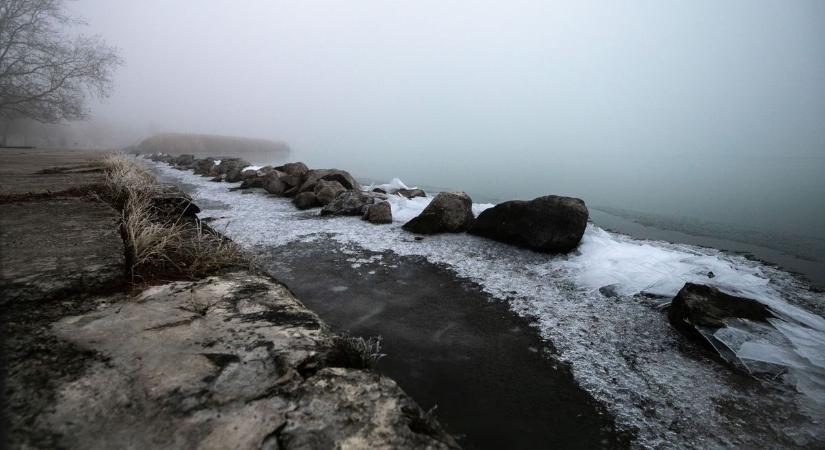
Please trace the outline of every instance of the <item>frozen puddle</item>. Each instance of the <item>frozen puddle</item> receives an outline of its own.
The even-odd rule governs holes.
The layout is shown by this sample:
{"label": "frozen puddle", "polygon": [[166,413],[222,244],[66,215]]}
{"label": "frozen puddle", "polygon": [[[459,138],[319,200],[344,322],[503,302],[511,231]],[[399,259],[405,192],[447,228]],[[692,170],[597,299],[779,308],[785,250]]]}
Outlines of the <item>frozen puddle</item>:
{"label": "frozen puddle", "polygon": [[[637,432],[639,446],[656,448],[795,447],[823,445],[825,433],[825,320],[788,303],[812,304],[825,301],[824,295],[810,292],[791,275],[750,260],[711,249],[653,241],[640,241],[589,225],[579,250],[570,256],[547,256],[464,234],[431,236],[419,241],[399,227],[420,212],[431,199],[391,197],[394,224],[374,226],[354,217],[321,218],[316,211],[297,211],[287,199],[228,191],[232,184],[210,182],[204,178],[157,163],[156,168],[165,179],[196,185],[195,203],[228,205],[228,209],[202,211],[201,216],[221,217],[211,224],[248,248],[276,246],[328,236],[345,245],[355,245],[374,252],[390,250],[400,255],[418,255],[451,268],[458,276],[472,280],[493,296],[508,302],[513,311],[532,320],[540,332],[558,350],[558,358],[571,363],[576,381],[612,411],[621,427]],[[784,382],[759,382],[732,373],[730,369],[695,352],[679,350],[684,340],[673,331],[658,306],[676,293],[688,281],[714,285],[730,293],[758,299],[771,307],[780,318],[769,327],[744,321],[733,322],[716,336],[748,367],[757,372],[769,365]],[[353,257],[349,262],[355,267],[368,262]],[[476,215],[491,205],[473,205]],[[611,297],[603,295],[599,289],[610,285]],[[397,179],[385,187],[400,187]]]}

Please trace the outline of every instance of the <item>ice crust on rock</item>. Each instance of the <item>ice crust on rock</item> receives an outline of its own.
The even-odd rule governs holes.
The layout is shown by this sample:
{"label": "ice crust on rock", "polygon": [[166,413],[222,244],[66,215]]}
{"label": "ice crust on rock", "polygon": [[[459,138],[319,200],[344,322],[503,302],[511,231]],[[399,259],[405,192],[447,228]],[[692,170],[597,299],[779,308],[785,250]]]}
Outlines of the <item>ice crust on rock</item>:
{"label": "ice crust on rock", "polygon": [[[295,241],[309,241],[327,236],[357,254],[367,251],[423,256],[430,262],[447,265],[458,276],[477,282],[485,292],[507,303],[514,312],[533,320],[543,338],[553,343],[559,359],[571,364],[576,381],[614,413],[620,426],[637,433],[637,446],[661,448],[686,448],[763,447],[767,442],[782,446],[803,446],[825,441],[825,420],[823,355],[825,350],[825,320],[787,301],[824,302],[825,295],[812,292],[790,274],[742,257],[711,249],[663,242],[639,240],[606,231],[590,223],[579,248],[565,257],[541,254],[465,234],[433,235],[419,241],[400,227],[426,207],[432,197],[411,199],[389,195],[394,223],[381,228],[366,227],[358,217],[319,218],[316,211],[299,211],[286,199],[232,193],[226,187],[158,163],[152,163],[163,177],[197,186],[192,198],[207,205],[224,204],[228,210],[203,210],[200,215],[218,217],[212,225],[247,247],[275,247]],[[761,300],[782,317],[765,330],[741,323],[729,323],[728,336],[719,336],[745,364],[777,364],[785,368],[782,375],[789,384],[770,383],[763,393],[728,382],[732,370],[712,361],[691,357],[678,349],[681,337],[671,328],[657,304],[640,293],[671,298],[688,281],[712,285],[729,293]],[[620,296],[610,299],[599,292],[600,286],[613,285]],[[472,205],[475,214],[492,205]],[[748,432],[742,432],[742,417],[748,417]]]}

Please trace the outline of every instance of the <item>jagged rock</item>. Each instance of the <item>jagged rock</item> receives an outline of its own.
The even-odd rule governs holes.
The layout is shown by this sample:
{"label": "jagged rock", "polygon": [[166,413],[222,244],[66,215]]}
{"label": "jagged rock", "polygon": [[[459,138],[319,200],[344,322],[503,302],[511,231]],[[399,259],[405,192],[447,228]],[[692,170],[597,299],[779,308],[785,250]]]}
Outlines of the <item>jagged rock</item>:
{"label": "jagged rock", "polygon": [[737,318],[760,322],[765,322],[769,318],[775,317],[769,308],[764,304],[752,299],[727,294],[712,286],[690,283],[686,283],[674,298],[671,303],[668,310],[668,319],[672,326],[687,336],[704,345],[708,344],[707,338],[700,333],[697,327],[717,329],[725,326],[724,320]]}
{"label": "jagged rock", "polygon": [[473,222],[472,201],[465,192],[440,192],[431,202],[420,215],[403,225],[403,229],[418,234],[432,234],[444,232],[459,232],[466,231]]}
{"label": "jagged rock", "polygon": [[530,201],[506,201],[486,210],[479,215],[470,231],[470,233],[546,253],[563,253],[571,251],[577,247],[584,233],[588,218],[588,211],[582,199],[550,195],[537,198]]}
{"label": "jagged rock", "polygon": [[275,167],[275,169],[288,175],[296,176],[300,178],[304,176],[309,170],[305,164],[301,162],[294,162]]}
{"label": "jagged rock", "polygon": [[262,448],[456,448],[455,442],[391,380],[350,367],[330,367],[341,344],[322,321],[295,298],[286,287],[266,277],[241,271],[192,282],[177,282],[148,288],[131,301],[116,302],[58,322],[52,327],[55,336],[92,356],[86,369],[76,377],[58,386],[53,404],[38,417],[38,426],[49,432],[60,448],[227,448],[256,450]]}
{"label": "jagged rock", "polygon": [[372,189],[372,192],[375,193],[387,194],[387,193],[384,189],[376,187]]}
{"label": "jagged rock", "polygon": [[391,207],[388,202],[383,201],[374,204],[368,207],[367,211],[362,218],[374,224],[385,224],[392,223],[392,216]]}
{"label": "jagged rock", "polygon": [[411,189],[399,189],[396,193],[409,199],[417,197],[426,197],[426,193],[420,189],[415,188]]}
{"label": "jagged rock", "polygon": [[299,189],[299,192],[314,191],[315,186],[320,180],[337,181],[345,188],[349,190],[361,190],[361,186],[347,171],[335,169],[314,169],[316,170],[311,170],[306,173],[306,179]]}
{"label": "jagged rock", "polygon": [[329,203],[322,208],[321,213],[322,216],[329,215],[361,215],[365,214],[369,206],[376,202],[377,197],[366,192],[352,190],[348,190],[342,192]]}
{"label": "jagged rock", "polygon": [[303,192],[296,195],[293,200],[293,204],[299,209],[303,210],[321,206],[318,201],[317,198],[313,192]]}
{"label": "jagged rock", "polygon": [[329,203],[338,195],[346,190],[343,185],[337,181],[320,180],[316,185],[314,191],[318,201],[322,206]]}

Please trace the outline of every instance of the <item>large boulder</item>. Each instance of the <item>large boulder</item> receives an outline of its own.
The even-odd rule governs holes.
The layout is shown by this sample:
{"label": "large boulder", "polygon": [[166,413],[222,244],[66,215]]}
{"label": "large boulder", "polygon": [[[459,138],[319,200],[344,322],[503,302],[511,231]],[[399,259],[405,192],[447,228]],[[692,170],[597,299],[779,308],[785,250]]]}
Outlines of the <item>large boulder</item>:
{"label": "large boulder", "polygon": [[314,192],[318,201],[321,205],[325,205],[329,203],[342,192],[346,190],[340,182],[334,181],[320,180],[315,187]]}
{"label": "large boulder", "polygon": [[299,209],[303,210],[321,206],[318,201],[317,198],[313,192],[303,192],[296,195],[293,200],[293,204]]}
{"label": "large boulder", "polygon": [[426,197],[426,193],[422,190],[417,188],[407,189],[402,188],[396,191],[397,194],[409,199],[419,197]]}
{"label": "large boulder", "polygon": [[178,168],[190,168],[195,161],[194,155],[190,154],[181,154],[175,158],[174,163]]}
{"label": "large boulder", "polygon": [[248,162],[240,158],[223,158],[217,168],[217,175],[226,175],[225,181],[230,182],[234,182],[241,181],[241,173],[244,168],[250,165]]}
{"label": "large boulder", "polygon": [[440,192],[431,202],[422,213],[402,226],[404,230],[419,234],[432,234],[444,232],[459,232],[466,231],[471,225],[473,221],[472,204],[471,198],[465,192]]}
{"label": "large boulder", "polygon": [[361,216],[366,213],[369,206],[375,203],[378,197],[370,193],[366,193],[361,191],[348,190],[342,192],[324,207],[321,211],[321,215],[356,215]]}
{"label": "large boulder", "polygon": [[362,218],[370,223],[379,224],[387,224],[392,222],[391,204],[385,201],[381,201],[369,206],[366,212]]}
{"label": "large boulder", "polygon": [[269,175],[275,171],[271,166],[265,166],[257,170],[248,169],[243,171],[241,175],[242,183],[239,189],[259,188],[263,188],[265,181]]}
{"label": "large boulder", "polygon": [[530,201],[506,201],[482,212],[477,218],[470,233],[546,253],[563,253],[571,251],[577,247],[584,233],[588,218],[588,211],[583,200],[576,198],[550,195],[537,198]]}
{"label": "large boulder", "polygon": [[293,163],[289,163],[279,166],[275,167],[275,169],[288,175],[292,175],[302,177],[309,171],[308,167],[302,162],[295,162]]}
{"label": "large boulder", "polygon": [[281,180],[279,171],[273,171],[261,177],[262,183],[261,181],[262,186],[268,193],[276,195],[283,195],[287,187]]}
{"label": "large boulder", "polygon": [[674,298],[671,303],[668,310],[668,319],[672,326],[687,336],[695,339],[703,345],[709,345],[708,333],[700,333],[699,329],[718,329],[726,326],[725,321],[729,319],[745,319],[756,322],[766,322],[768,318],[775,317],[769,308],[764,304],[752,299],[730,295],[710,286],[691,283],[686,283]]}
{"label": "large boulder", "polygon": [[320,180],[337,181],[345,188],[349,190],[361,190],[361,186],[347,171],[335,169],[314,169],[316,170],[311,170],[306,173],[306,179],[299,189],[299,192],[314,191],[316,185]]}
{"label": "large boulder", "polygon": [[209,175],[211,170],[215,166],[214,162],[214,158],[208,157],[209,158],[199,159],[195,160],[191,165],[194,170],[194,173],[198,175]]}

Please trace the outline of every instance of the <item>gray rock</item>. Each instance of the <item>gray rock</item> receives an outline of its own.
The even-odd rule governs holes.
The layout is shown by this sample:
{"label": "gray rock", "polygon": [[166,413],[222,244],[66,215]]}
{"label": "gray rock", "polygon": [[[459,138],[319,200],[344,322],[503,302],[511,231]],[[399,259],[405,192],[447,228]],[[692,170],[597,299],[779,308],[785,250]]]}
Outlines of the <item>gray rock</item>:
{"label": "gray rock", "polygon": [[195,161],[194,155],[190,154],[182,154],[178,156],[177,156],[174,161],[175,165],[180,166],[188,166],[194,163]]}
{"label": "gray rock", "polygon": [[337,181],[345,188],[349,190],[361,190],[361,186],[347,171],[335,169],[314,169],[316,170],[311,170],[306,173],[306,179],[300,187],[298,192],[314,191],[315,186],[320,180]]}
{"label": "gray rock", "polygon": [[322,206],[329,203],[342,192],[346,190],[338,181],[329,181],[321,179],[316,185],[314,191],[318,201]]}
{"label": "gray rock", "polygon": [[227,176],[225,178],[227,182],[234,182],[241,181],[241,173],[242,169],[250,165],[248,162],[240,158],[222,158],[220,164],[216,166],[217,174],[222,174]]}
{"label": "gray rock", "polygon": [[283,195],[283,194],[287,187],[281,180],[279,172],[274,171],[260,178],[262,181],[262,186],[268,193],[276,195]]}
{"label": "gray rock", "polygon": [[396,193],[407,198],[426,197],[426,193],[423,190],[415,188],[416,189],[399,189]]}
{"label": "gray rock", "polygon": [[553,253],[563,253],[571,251],[577,247],[584,233],[588,218],[588,211],[582,199],[550,195],[537,198],[530,201],[506,201],[486,210],[479,215],[470,231],[470,233],[542,252]]}
{"label": "gray rock", "polygon": [[242,181],[242,172],[241,168],[233,167],[228,169],[225,175],[225,181],[231,183],[238,182]]}
{"label": "gray rock", "polygon": [[385,224],[392,223],[392,215],[390,203],[382,201],[369,206],[366,213],[364,214],[363,219],[375,224]]}
{"label": "gray rock", "polygon": [[192,167],[194,169],[194,173],[198,175],[209,175],[214,166],[214,158],[209,157],[204,159],[199,159],[193,162]]}
{"label": "gray rock", "polygon": [[444,232],[459,232],[466,231],[473,223],[472,200],[465,192],[440,192],[421,214],[403,225],[404,230],[419,234],[432,234]]}
{"label": "gray rock", "polygon": [[353,215],[362,216],[367,210],[369,206],[376,202],[376,196],[360,191],[347,190],[342,192],[329,203],[322,208],[321,213],[322,216],[331,215]]}
{"label": "gray rock", "polygon": [[292,175],[302,177],[309,171],[308,167],[302,162],[295,162],[293,163],[289,163],[279,166],[275,167],[275,169],[288,175]]}
{"label": "gray rock", "polygon": [[293,200],[293,204],[299,209],[303,210],[321,206],[317,198],[313,192],[303,192],[296,195]]}

